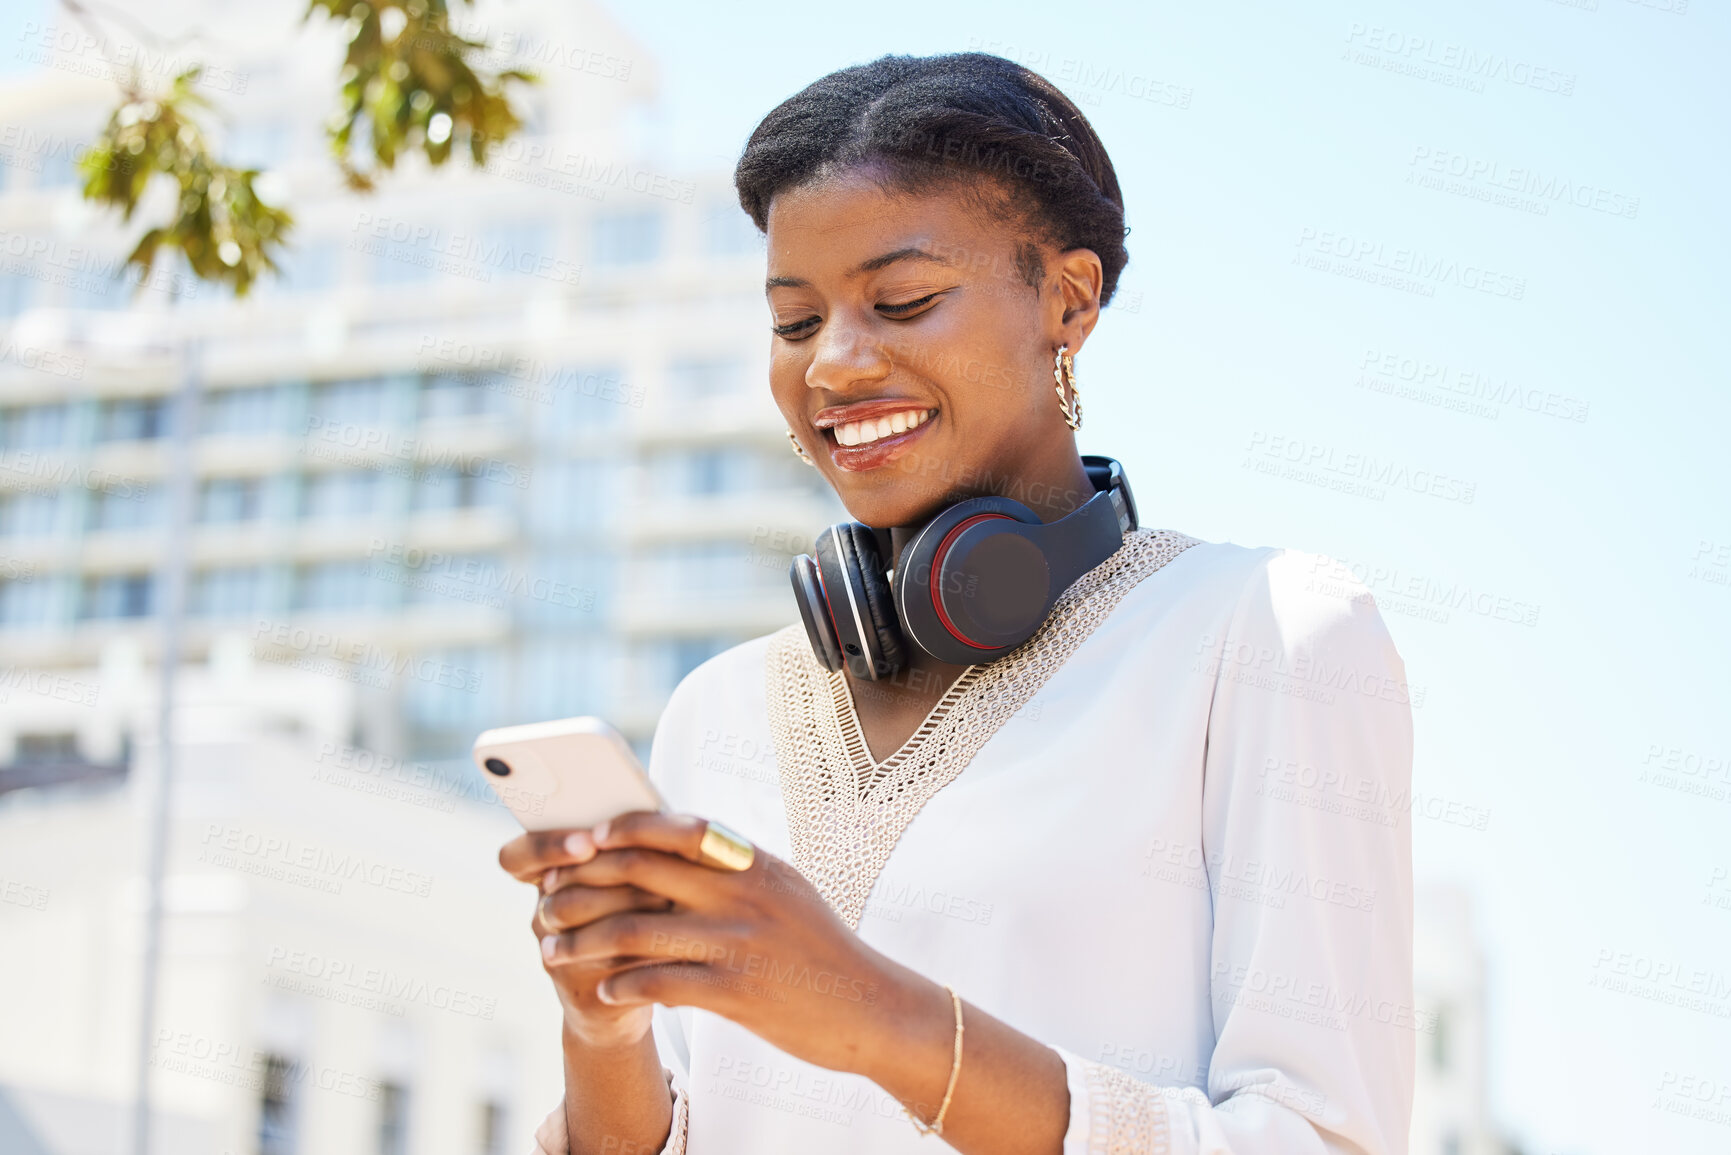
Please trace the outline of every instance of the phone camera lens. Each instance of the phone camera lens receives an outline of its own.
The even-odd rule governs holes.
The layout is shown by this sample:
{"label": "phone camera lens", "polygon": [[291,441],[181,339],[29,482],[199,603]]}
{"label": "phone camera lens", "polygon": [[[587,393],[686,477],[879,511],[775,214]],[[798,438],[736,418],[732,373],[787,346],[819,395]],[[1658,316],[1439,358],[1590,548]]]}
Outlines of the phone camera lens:
{"label": "phone camera lens", "polygon": [[484,764],[487,771],[497,776],[507,776],[512,772],[509,765],[501,759],[494,757],[486,759]]}

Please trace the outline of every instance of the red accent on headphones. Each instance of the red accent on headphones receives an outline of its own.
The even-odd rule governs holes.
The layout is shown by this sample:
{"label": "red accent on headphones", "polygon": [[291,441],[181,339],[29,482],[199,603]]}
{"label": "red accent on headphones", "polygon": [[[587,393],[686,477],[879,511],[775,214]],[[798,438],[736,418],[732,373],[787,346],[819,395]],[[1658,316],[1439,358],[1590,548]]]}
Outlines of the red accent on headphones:
{"label": "red accent on headphones", "polygon": [[823,582],[821,567],[813,566],[812,571],[817,578],[819,588],[822,593],[825,611],[830,620],[832,635],[835,639],[837,649],[843,651],[845,661],[845,652],[842,648],[841,636],[834,615],[830,600],[827,595],[827,588]]}
{"label": "red accent on headphones", "polygon": [[951,529],[940,542],[934,553],[929,582],[930,596],[939,621],[953,638],[967,645],[979,649],[992,649],[996,647],[982,645],[966,637],[956,629],[945,611],[938,584],[944,561],[952,541],[965,529],[983,520],[994,519],[1015,520],[1002,513],[982,513],[967,518]]}
{"label": "red accent on headphones", "polygon": [[[960,500],[911,527],[895,567],[885,568],[884,561],[896,552],[890,529],[853,522],[834,525],[819,535],[814,553],[794,557],[789,570],[793,591],[815,656],[828,669],[875,681],[894,674],[922,654],[952,665],[996,661],[1033,636],[1060,596],[1080,577],[1112,556],[1138,524],[1135,505],[1121,466],[1111,458],[1089,455],[1080,459],[1095,492],[1079,508],[1052,522],[1043,522],[1031,508],[1006,496],[986,494]],[[971,553],[984,599],[977,603],[960,597],[951,614],[942,599],[948,554],[955,549],[963,530],[979,528]],[[857,593],[863,600],[850,614],[837,612],[827,592],[826,568],[843,594]],[[958,620],[1001,640],[993,647],[963,635]],[[1033,546],[1007,547],[1011,535]],[[1004,526],[979,526],[987,519],[1006,521]],[[843,638],[855,638],[855,652],[849,653]]]}

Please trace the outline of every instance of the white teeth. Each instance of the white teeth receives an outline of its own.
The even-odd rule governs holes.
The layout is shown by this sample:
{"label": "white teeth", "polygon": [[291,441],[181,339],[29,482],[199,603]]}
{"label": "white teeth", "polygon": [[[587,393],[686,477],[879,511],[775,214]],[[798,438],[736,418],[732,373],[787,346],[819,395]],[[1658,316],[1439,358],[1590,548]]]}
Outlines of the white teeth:
{"label": "white teeth", "polygon": [[923,410],[906,410],[875,419],[850,423],[834,427],[835,438],[840,445],[851,446],[870,443],[885,437],[904,432],[923,424],[928,418],[931,412]]}

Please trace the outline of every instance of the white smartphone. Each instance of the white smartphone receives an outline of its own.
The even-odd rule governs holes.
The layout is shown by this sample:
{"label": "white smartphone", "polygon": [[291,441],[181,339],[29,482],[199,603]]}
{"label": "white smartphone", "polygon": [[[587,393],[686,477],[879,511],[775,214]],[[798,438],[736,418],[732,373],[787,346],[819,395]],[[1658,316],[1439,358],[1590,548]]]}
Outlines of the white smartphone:
{"label": "white smartphone", "polygon": [[478,736],[471,752],[476,764],[505,805],[529,831],[588,827],[631,810],[666,810],[666,806],[623,736],[601,718],[585,716],[546,722],[491,729]]}

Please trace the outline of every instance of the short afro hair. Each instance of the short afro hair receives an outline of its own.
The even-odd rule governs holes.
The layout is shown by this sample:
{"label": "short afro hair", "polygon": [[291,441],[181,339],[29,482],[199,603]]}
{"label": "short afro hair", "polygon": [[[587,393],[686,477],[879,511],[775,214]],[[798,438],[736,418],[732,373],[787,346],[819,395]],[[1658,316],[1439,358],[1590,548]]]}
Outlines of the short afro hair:
{"label": "short afro hair", "polygon": [[[1044,77],[1005,58],[983,53],[958,53],[921,57],[889,55],[824,76],[772,110],[753,131],[736,166],[734,180],[741,205],[759,229],[766,232],[770,202],[779,193],[857,166],[883,166],[895,186],[913,191],[992,178],[1039,235],[1062,250],[1087,247],[1100,257],[1103,268],[1102,304],[1109,303],[1127,259],[1122,195],[1106,149],[1080,110]],[[1029,269],[1024,258],[1024,272],[1036,286],[1040,275],[1037,259]]]}

